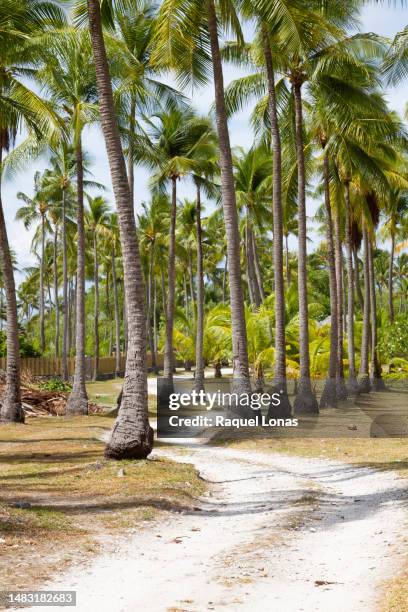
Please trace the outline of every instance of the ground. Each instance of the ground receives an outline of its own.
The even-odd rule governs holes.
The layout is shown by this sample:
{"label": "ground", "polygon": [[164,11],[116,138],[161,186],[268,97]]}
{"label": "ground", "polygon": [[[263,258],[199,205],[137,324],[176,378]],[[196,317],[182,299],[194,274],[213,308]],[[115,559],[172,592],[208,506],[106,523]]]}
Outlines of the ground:
{"label": "ground", "polygon": [[[304,611],[333,609],[350,592],[361,591],[364,602],[350,600],[348,609],[406,612],[408,597],[406,562],[407,549],[404,504],[408,468],[407,445],[400,439],[268,439],[224,441],[215,446],[157,445],[151,460],[139,462],[112,463],[103,461],[103,447],[112,425],[112,417],[98,416],[70,419],[58,417],[29,419],[25,426],[0,426],[0,583],[10,589],[75,584],[77,589],[91,577],[96,586],[107,584],[105,573],[120,575],[123,592],[119,607],[113,608],[110,596],[117,597],[116,591],[106,591],[98,609],[132,610],[136,572],[143,588],[137,597],[151,597],[152,589],[161,594],[153,600],[167,603],[156,608],[150,600],[149,611],[168,610],[240,609],[261,609],[267,595],[274,592],[278,608],[293,612],[301,607],[281,608],[280,600],[289,606],[288,593],[292,593],[291,605],[297,606],[296,593],[310,604]],[[113,408],[120,380],[89,384],[91,397]],[[364,569],[354,589],[352,566]],[[282,587],[285,581],[286,570],[294,584],[288,592]],[[77,568],[80,560],[89,566],[85,574]],[[179,601],[181,579],[184,601]],[[84,600],[82,610],[89,609],[89,601]],[[352,558],[356,565],[340,562]],[[149,407],[154,410],[153,393]]]}

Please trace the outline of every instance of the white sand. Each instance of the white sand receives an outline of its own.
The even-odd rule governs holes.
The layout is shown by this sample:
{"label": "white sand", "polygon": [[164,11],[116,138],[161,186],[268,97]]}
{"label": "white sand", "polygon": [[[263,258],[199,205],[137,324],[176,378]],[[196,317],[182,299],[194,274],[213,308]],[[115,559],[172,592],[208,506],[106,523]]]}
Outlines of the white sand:
{"label": "white sand", "polygon": [[[67,574],[47,585],[44,589],[73,589],[77,591],[77,610],[81,612],[131,612],[198,611],[213,610],[283,612],[364,612],[375,611],[379,585],[401,567],[404,553],[403,536],[407,533],[406,494],[403,481],[393,474],[332,462],[206,447],[194,444],[186,446],[184,454],[177,454],[177,449],[155,451],[154,455],[172,456],[181,461],[195,463],[203,478],[212,482],[211,495],[200,501],[201,510],[171,515],[166,522],[157,523],[148,531],[132,533],[124,542],[120,542],[115,553],[99,556],[89,566],[72,568]],[[304,524],[297,528],[288,527],[294,512],[304,515]],[[317,509],[307,502],[311,495],[317,495],[320,503]],[[334,584],[316,586],[314,581],[326,581]],[[303,498],[303,503],[293,504]]]}

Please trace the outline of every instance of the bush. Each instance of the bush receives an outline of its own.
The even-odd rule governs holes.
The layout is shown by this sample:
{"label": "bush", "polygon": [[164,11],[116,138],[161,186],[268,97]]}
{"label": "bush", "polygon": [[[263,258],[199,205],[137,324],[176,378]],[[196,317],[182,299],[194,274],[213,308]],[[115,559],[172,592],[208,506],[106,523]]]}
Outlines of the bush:
{"label": "bush", "polygon": [[58,378],[52,378],[40,384],[39,387],[44,390],[49,391],[70,392],[72,388],[70,384]]}
{"label": "bush", "polygon": [[408,359],[408,320],[405,318],[401,318],[396,320],[392,325],[390,322],[385,323],[379,330],[378,337],[378,348],[382,361],[385,362],[397,357],[405,359]]}
{"label": "bush", "polygon": [[[20,349],[20,357],[38,357],[41,355],[27,339],[24,335],[20,335],[19,339]],[[5,357],[7,353],[6,340],[6,333],[2,330],[0,333],[0,357]]]}

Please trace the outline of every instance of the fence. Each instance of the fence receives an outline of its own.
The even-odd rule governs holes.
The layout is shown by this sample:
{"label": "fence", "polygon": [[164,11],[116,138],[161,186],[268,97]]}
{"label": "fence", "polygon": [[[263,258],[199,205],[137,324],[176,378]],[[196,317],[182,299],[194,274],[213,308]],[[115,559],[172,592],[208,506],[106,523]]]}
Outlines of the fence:
{"label": "fence", "polygon": [[[57,377],[62,375],[62,358],[43,357],[27,358],[21,358],[21,366],[22,372],[26,372],[34,376]],[[116,359],[114,357],[100,357],[98,372],[101,378],[107,378],[115,374]],[[86,357],[86,372],[87,378],[91,378],[93,370],[93,357]],[[75,358],[68,358],[68,372],[70,377],[74,376],[75,364]],[[125,355],[121,355],[120,362],[120,369],[123,374],[125,367]],[[6,357],[0,358],[0,370],[6,370]],[[163,355],[159,354],[157,357],[157,365],[163,368]],[[151,355],[147,353],[147,365],[150,369],[152,362]]]}

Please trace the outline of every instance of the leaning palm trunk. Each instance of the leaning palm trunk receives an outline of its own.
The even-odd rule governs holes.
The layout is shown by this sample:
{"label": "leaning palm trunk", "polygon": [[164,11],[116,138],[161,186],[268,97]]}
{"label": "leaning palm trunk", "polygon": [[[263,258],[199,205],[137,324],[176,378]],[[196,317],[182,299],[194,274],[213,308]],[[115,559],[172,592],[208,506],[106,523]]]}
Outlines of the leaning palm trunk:
{"label": "leaning palm trunk", "polygon": [[66,190],[64,186],[62,189],[62,238],[63,260],[63,327],[62,350],[62,376],[64,381],[67,381],[69,376],[68,369],[68,348],[69,316],[68,293],[68,279],[67,256],[66,222]]}
{"label": "leaning palm trunk", "polygon": [[144,298],[143,276],[139,252],[135,220],[122,148],[115,113],[112,88],[102,30],[99,0],[88,0],[88,17],[95,64],[101,122],[107,150],[114,194],[116,199],[123,258],[124,280],[128,326],[128,342],[124,385],[118,401],[119,407],[118,415],[109,441],[105,451],[105,456],[113,459],[143,458],[151,453],[153,442],[153,431],[149,425],[148,416],[146,350],[146,320]]}
{"label": "leaning palm trunk", "polygon": [[247,340],[244,305],[244,299],[241,281],[240,248],[240,242],[231,150],[224,94],[224,82],[218,35],[218,27],[214,0],[207,0],[208,19],[214,80],[216,116],[220,155],[222,201],[223,205],[227,244],[231,315],[232,337],[233,391],[237,393],[247,393],[251,392],[247,346]]}
{"label": "leaning palm trunk", "polygon": [[343,400],[347,398],[347,391],[344,378],[343,355],[344,348],[343,325],[344,320],[343,299],[344,290],[343,283],[343,254],[340,230],[340,217],[339,206],[337,205],[334,212],[334,247],[337,289],[337,329],[338,333],[337,344],[337,361],[336,384],[337,396],[338,400]]}
{"label": "leaning palm trunk", "polygon": [[168,294],[166,316],[166,331],[164,355],[164,374],[163,372],[164,381],[162,390],[163,394],[163,401],[166,401],[167,394],[171,394],[174,390],[173,378],[174,368],[173,341],[174,314],[175,304],[175,237],[176,223],[177,201],[177,177],[172,176],[172,196],[170,220],[169,248],[168,271]]}
{"label": "leaning palm trunk", "polygon": [[67,402],[66,410],[67,414],[79,414],[83,415],[88,414],[88,398],[86,388],[86,375],[85,352],[86,333],[85,326],[85,240],[84,217],[83,186],[83,161],[81,139],[79,135],[76,151],[77,191],[77,271],[76,294],[76,343],[75,368],[73,388]]}
{"label": "leaning palm trunk", "polygon": [[320,401],[320,408],[337,405],[337,395],[336,380],[338,369],[338,300],[335,257],[334,246],[333,227],[332,212],[330,198],[329,169],[329,160],[327,151],[324,155],[324,181],[326,220],[326,225],[328,256],[329,279],[330,293],[330,313],[331,317],[330,334],[330,346],[329,369],[328,374]]}
{"label": "leaning palm trunk", "polygon": [[204,290],[203,267],[202,231],[201,222],[201,195],[200,186],[197,184],[196,207],[196,230],[197,252],[197,313],[196,336],[196,357],[195,380],[195,390],[198,392],[204,389],[204,366],[203,349],[204,327]]}
{"label": "leaning palm trunk", "polygon": [[377,391],[382,390],[385,388],[381,373],[381,367],[378,360],[377,339],[377,312],[375,286],[375,277],[373,255],[373,247],[371,241],[369,241],[368,247],[369,257],[368,256],[369,263],[369,274],[370,296],[371,328],[371,379],[372,389]]}
{"label": "leaning palm trunk", "polygon": [[298,172],[298,237],[299,243],[298,266],[299,323],[299,346],[300,374],[297,394],[294,405],[295,414],[310,413],[318,413],[318,404],[312,389],[310,375],[309,338],[308,323],[307,268],[306,270],[307,254],[306,200],[306,189],[305,166],[303,143],[303,125],[301,87],[302,82],[295,81],[293,87],[295,103],[296,145]]}
{"label": "leaning palm trunk", "polygon": [[[19,337],[16,295],[13,268],[1,198],[1,174],[0,176],[0,263],[6,298],[7,334],[6,379],[6,385],[3,397],[0,400],[0,422],[9,422],[24,423],[24,414],[21,403],[20,374]],[[1,164],[1,151],[0,153],[0,166]]]}
{"label": "leaning palm trunk", "polygon": [[116,275],[116,258],[115,249],[113,245],[111,257],[112,261],[112,280],[113,284],[114,306],[115,328],[115,376],[118,377],[120,376],[121,365],[120,360],[120,325],[119,304],[118,291]]}
{"label": "leaning palm trunk", "polygon": [[364,297],[363,320],[363,328],[361,348],[361,355],[359,375],[359,384],[361,392],[369,392],[371,387],[369,377],[369,357],[370,335],[370,293],[369,270],[369,249],[368,234],[364,219],[363,222],[363,233],[364,255]]}
{"label": "leaning palm trunk", "polygon": [[99,344],[99,263],[98,256],[97,233],[95,227],[93,240],[94,260],[94,334],[94,358],[93,379],[95,382],[98,378],[99,370],[99,355],[100,351]]}
{"label": "leaning palm trunk", "polygon": [[39,296],[40,300],[39,307],[40,329],[40,342],[41,352],[44,353],[45,349],[45,315],[44,292],[44,277],[45,255],[45,216],[43,212],[41,212],[41,251],[40,274],[40,279]]}
{"label": "leaning palm trunk", "polygon": [[349,373],[347,386],[348,392],[352,395],[357,395],[359,388],[356,376],[355,351],[354,320],[354,284],[353,261],[353,255],[351,229],[350,189],[350,185],[348,181],[345,184],[345,237],[346,249],[347,271],[347,281],[348,285],[347,298],[347,341],[348,351]]}
{"label": "leaning palm trunk", "polygon": [[268,410],[268,418],[291,416],[291,407],[287,393],[286,360],[285,311],[283,263],[283,221],[282,198],[282,161],[281,140],[278,119],[273,60],[267,31],[263,32],[265,62],[268,86],[269,106],[269,116],[271,125],[273,156],[273,239],[275,306],[275,355],[274,386],[281,394],[281,402],[277,408],[271,404]]}

